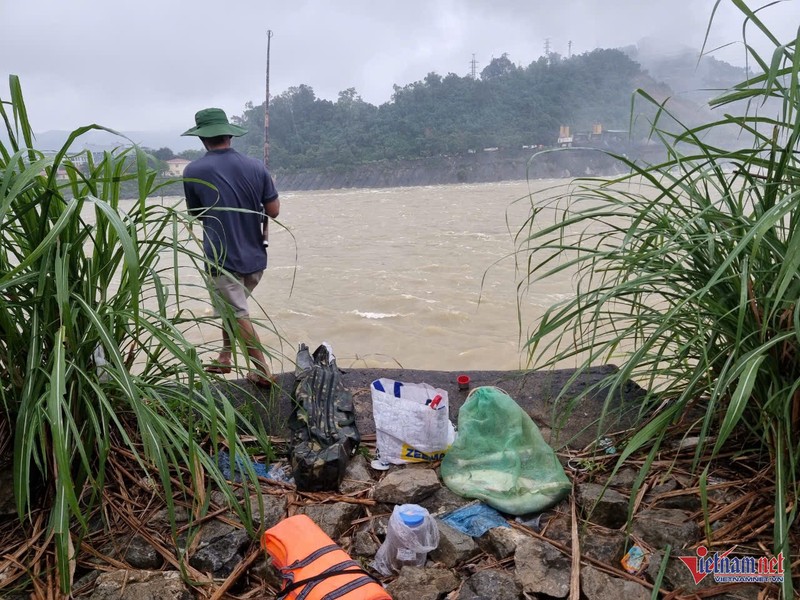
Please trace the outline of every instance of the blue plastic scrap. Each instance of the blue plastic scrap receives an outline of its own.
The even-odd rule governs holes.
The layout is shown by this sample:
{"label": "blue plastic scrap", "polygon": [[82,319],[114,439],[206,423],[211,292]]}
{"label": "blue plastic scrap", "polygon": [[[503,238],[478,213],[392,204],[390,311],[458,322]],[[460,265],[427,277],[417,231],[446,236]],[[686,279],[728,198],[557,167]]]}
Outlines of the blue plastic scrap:
{"label": "blue plastic scrap", "polygon": [[483,503],[474,503],[455,510],[444,516],[441,520],[450,526],[472,537],[480,537],[490,529],[497,527],[510,527],[505,518],[495,509]]}
{"label": "blue plastic scrap", "polygon": [[[241,473],[245,472],[245,463],[240,453],[236,454],[236,476],[232,477],[229,453],[225,450],[220,450],[218,456],[218,464],[222,473],[226,479],[236,481],[241,481]],[[249,461],[256,475],[260,477],[267,477],[267,469],[265,465],[254,461]]]}

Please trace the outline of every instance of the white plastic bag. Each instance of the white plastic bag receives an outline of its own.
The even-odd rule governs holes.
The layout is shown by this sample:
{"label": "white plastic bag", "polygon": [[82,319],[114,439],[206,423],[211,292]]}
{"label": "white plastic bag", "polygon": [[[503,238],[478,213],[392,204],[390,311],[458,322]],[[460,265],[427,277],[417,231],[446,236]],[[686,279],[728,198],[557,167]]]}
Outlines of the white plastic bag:
{"label": "white plastic bag", "polygon": [[403,464],[413,462],[426,462],[440,460],[455,439],[455,429],[449,418],[448,392],[426,384],[406,383],[384,378],[373,381],[370,387],[372,400],[373,415],[376,427],[376,441],[381,463]]}

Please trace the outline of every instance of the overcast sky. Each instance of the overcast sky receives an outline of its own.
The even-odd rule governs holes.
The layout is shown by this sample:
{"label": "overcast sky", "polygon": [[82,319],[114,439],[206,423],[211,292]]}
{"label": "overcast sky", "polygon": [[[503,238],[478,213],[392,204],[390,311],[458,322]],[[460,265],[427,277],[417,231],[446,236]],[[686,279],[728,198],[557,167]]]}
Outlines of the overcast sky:
{"label": "overcast sky", "polygon": [[[677,46],[700,47],[714,0],[283,0],[141,0],[121,2],[110,0],[0,0],[0,97],[8,99],[7,74],[19,74],[35,130],[70,129],[94,122],[120,130],[184,130],[193,125],[193,113],[206,106],[219,106],[231,114],[242,114],[246,102],[262,103],[264,98],[267,30],[273,30],[271,49],[271,92],[274,97],[293,85],[310,84],[318,97],[335,100],[339,92],[353,86],[364,100],[377,105],[390,100],[393,84],[403,85],[423,79],[427,73],[468,75],[473,54],[479,71],[505,52],[514,63],[525,66],[543,54],[547,39],[551,50],[566,56],[570,40],[573,54],[636,43],[644,38],[655,38]],[[788,0],[762,14],[783,42],[796,35],[800,19],[800,0]],[[724,0],[710,39],[712,46],[740,40],[742,19],[728,1]],[[744,53],[740,44],[715,54],[720,58],[743,66]],[[749,2],[754,9],[765,2]]]}

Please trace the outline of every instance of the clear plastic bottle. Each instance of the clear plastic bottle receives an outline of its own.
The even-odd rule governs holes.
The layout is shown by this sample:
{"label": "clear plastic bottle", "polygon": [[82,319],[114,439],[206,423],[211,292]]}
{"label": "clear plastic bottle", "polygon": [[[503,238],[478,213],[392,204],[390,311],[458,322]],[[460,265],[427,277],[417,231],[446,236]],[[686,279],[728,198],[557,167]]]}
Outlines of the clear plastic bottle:
{"label": "clear plastic bottle", "polygon": [[376,554],[373,565],[378,572],[385,576],[398,572],[404,566],[424,566],[427,559],[427,554],[438,546],[439,540],[439,533],[435,521],[424,507],[413,504],[403,504],[395,507],[389,521],[386,538]]}

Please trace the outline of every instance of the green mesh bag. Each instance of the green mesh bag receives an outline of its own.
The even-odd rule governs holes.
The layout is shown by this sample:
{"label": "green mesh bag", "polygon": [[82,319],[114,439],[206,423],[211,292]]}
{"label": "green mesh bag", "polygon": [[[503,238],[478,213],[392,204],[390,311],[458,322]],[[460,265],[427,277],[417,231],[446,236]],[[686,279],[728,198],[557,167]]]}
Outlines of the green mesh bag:
{"label": "green mesh bag", "polygon": [[543,511],[563,499],[571,491],[571,484],[551,447],[547,444],[535,423],[514,400],[500,389],[492,387],[480,387],[473,390],[459,412],[457,438],[444,458],[441,467],[441,476],[446,486],[461,496],[478,499],[503,512],[517,515]]}

